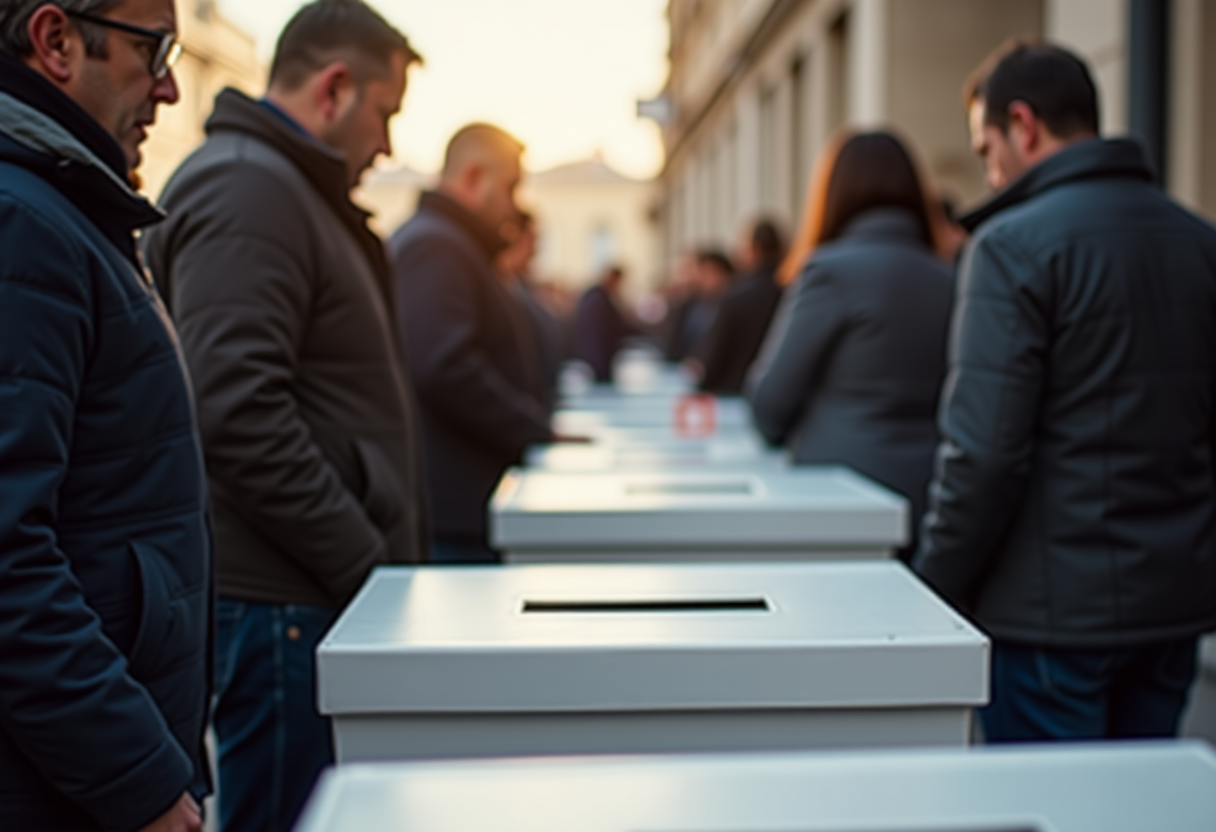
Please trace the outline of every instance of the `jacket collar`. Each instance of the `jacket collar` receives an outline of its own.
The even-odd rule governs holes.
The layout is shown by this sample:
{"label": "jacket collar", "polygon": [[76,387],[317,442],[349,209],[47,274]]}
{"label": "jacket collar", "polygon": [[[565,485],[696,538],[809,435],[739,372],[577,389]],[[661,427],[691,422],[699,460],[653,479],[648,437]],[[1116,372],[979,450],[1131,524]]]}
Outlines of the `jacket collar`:
{"label": "jacket collar", "polygon": [[438,191],[425,191],[421,196],[419,202],[419,210],[433,212],[454,223],[471,236],[487,259],[492,259],[507,246],[499,234],[478,217],[454,199]]}
{"label": "jacket collar", "polygon": [[960,223],[969,233],[997,214],[1058,186],[1084,180],[1102,178],[1129,178],[1152,182],[1154,178],[1140,144],[1130,139],[1103,140],[1095,138],[1072,145],[1046,159],[1026,172],[985,203],[960,218]]}
{"label": "jacket collar", "polygon": [[288,120],[265,105],[229,87],[217,96],[214,111],[205,124],[206,135],[232,131],[251,136],[266,144],[289,160],[301,173],[323,200],[330,205],[365,253],[377,274],[383,292],[388,290],[389,266],[382,242],[367,225],[371,214],[351,201],[346,159],[343,154],[293,126]]}
{"label": "jacket collar", "polygon": [[28,169],[48,182],[78,207],[101,232],[133,261],[137,262],[132,234],[137,230],[160,221],[165,216],[146,199],[133,191],[126,179],[128,173],[124,153],[116,141],[78,105],[39,75],[14,59],[0,54],[0,139],[0,159]]}
{"label": "jacket collar", "polygon": [[86,111],[42,76],[17,60],[0,53],[0,90],[25,105],[37,110],[60,126],[60,132],[65,132],[90,151],[93,156],[116,176],[125,182],[128,174],[127,160],[121,146]]}
{"label": "jacket collar", "polygon": [[867,240],[882,239],[923,244],[923,236],[920,223],[914,213],[904,208],[896,207],[881,207],[864,211],[851,219],[845,226],[839,236],[840,240]]}
{"label": "jacket collar", "polygon": [[205,132],[209,135],[220,132],[235,132],[250,135],[269,145],[292,162],[327,202],[341,209],[352,207],[345,155],[302,131],[294,129],[286,120],[259,102],[234,89],[228,88],[220,92],[216,99],[214,111],[205,124]]}

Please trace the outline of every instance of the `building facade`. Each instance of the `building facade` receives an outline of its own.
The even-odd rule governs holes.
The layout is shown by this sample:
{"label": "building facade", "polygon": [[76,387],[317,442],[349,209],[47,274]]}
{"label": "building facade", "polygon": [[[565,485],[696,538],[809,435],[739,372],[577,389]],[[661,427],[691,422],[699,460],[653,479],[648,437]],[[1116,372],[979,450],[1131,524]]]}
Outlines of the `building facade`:
{"label": "building facade", "polygon": [[985,56],[1011,36],[1038,36],[1064,44],[1088,59],[1100,89],[1104,133],[1117,136],[1139,127],[1155,133],[1169,189],[1187,204],[1216,217],[1216,49],[1216,4],[1200,0],[670,0],[671,70],[665,94],[669,117],[663,128],[668,160],[661,177],[657,210],[662,230],[662,258],[669,266],[680,253],[707,242],[728,243],[751,217],[764,213],[791,227],[800,219],[813,163],[834,132],[842,128],[891,127],[909,141],[941,195],[964,205],[980,198],[985,190],[982,165],[971,153],[961,93],[966,78]]}
{"label": "building facade", "polygon": [[656,282],[657,234],[650,213],[654,190],[652,182],[636,180],[619,173],[597,156],[590,159],[561,166],[529,175],[524,184],[520,199],[536,215],[540,237],[536,269],[538,278],[575,290],[584,289],[596,280],[607,264],[621,265],[627,274],[626,292],[635,297]]}
{"label": "building facade", "polygon": [[169,177],[186,156],[203,143],[205,122],[212,111],[215,96],[226,87],[232,87],[252,95],[261,95],[266,81],[267,69],[259,59],[253,36],[238,28],[219,13],[213,0],[180,0],[178,4],[178,24],[183,53],[173,71],[181,98],[175,106],[159,108],[157,122],[143,148],[143,160],[139,172],[144,192],[154,198],[160,194]]}

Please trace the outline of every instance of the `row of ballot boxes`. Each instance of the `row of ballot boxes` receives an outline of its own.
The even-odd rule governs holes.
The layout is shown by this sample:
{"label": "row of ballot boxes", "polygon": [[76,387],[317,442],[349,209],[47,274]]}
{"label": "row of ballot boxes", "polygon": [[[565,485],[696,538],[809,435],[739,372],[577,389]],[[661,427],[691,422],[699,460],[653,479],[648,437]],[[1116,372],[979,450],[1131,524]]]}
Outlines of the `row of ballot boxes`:
{"label": "row of ballot boxes", "polygon": [[1216,800],[1196,800],[1196,784],[1216,785],[1213,755],[1196,747],[968,754],[972,710],[988,701],[989,641],[890,556],[909,541],[906,500],[844,467],[792,468],[783,454],[764,447],[740,401],[714,401],[710,412],[684,413],[687,379],[633,356],[618,387],[583,389],[556,418],[559,432],[589,437],[590,442],[531,449],[524,467],[508,472],[489,504],[491,541],[507,562],[497,567],[388,567],[377,570],[318,647],[319,707],[333,721],[338,770],[327,778],[303,824],[304,832],[377,829],[644,830],[883,832],[1061,832],[1216,828]]}
{"label": "row of ballot boxes", "polygon": [[752,428],[745,402],[737,399],[708,399],[713,414],[703,418],[713,430],[684,432],[676,426],[684,399],[675,395],[633,396],[598,392],[558,415],[559,433],[588,436],[591,442],[532,448],[523,467],[507,471],[489,506],[490,541],[510,562],[657,561],[696,560],[825,560],[886,558],[909,541],[908,501],[842,466],[792,467],[784,453],[768,448]]}

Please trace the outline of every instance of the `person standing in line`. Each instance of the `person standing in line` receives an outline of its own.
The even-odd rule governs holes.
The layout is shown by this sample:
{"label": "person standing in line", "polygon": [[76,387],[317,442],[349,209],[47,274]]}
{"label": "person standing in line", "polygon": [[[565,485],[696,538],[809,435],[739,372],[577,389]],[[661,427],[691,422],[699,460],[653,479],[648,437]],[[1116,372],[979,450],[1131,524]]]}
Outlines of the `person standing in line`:
{"label": "person standing in line", "polygon": [[729,289],[735,274],[734,265],[724,252],[715,248],[698,249],[690,258],[690,293],[670,310],[667,324],[668,332],[664,349],[665,359],[673,363],[684,363],[698,377],[703,371],[709,333],[716,319],[723,296]]}
{"label": "person standing in line", "polygon": [[575,358],[587,363],[592,368],[596,382],[611,382],[613,360],[627,338],[639,333],[639,328],[630,322],[618,305],[621,289],[625,276],[623,268],[616,264],[606,267],[599,282],[586,291],[577,305],[574,323]]}
{"label": "person standing in line", "polygon": [[742,395],[748,370],[758,354],[782,296],[782,288],[777,281],[777,272],[786,253],[780,230],[771,220],[764,219],[754,223],[748,240],[745,259],[749,273],[737,281],[727,292],[708,335],[704,351],[704,370],[698,385],[702,392],[726,396]]}
{"label": "person standing in line", "polygon": [[529,364],[510,313],[512,302],[496,273],[495,259],[506,245],[502,230],[518,217],[513,195],[522,175],[522,143],[498,127],[474,123],[459,130],[449,142],[438,188],[422,194],[416,214],[394,233],[390,241],[402,349],[416,386],[422,417],[435,561],[444,563],[497,562],[500,556],[487,544],[487,502],[507,466],[519,462],[527,445],[553,441],[547,409],[537,396],[539,367]]}
{"label": "person standing in line", "polygon": [[164,216],[128,185],[159,105],[175,103],[176,15],[173,0],[11,0],[0,5],[0,828],[9,832],[199,832],[199,803],[211,788],[204,741],[211,682],[209,656],[212,585],[203,463],[186,374],[171,327],[136,253],[135,234]]}
{"label": "person standing in line", "polygon": [[853,135],[827,151],[815,171],[803,227],[783,271],[796,281],[790,288],[751,374],[749,396],[756,426],[771,444],[789,446],[796,464],[844,464],[908,498],[914,519],[921,517],[938,439],[934,417],[945,368],[946,341],[954,284],[950,267],[935,254],[934,224],[924,186],[909,153],[896,137],[886,132]]}
{"label": "person standing in line", "polygon": [[510,224],[513,231],[509,245],[498,255],[497,266],[499,275],[510,297],[517,305],[518,325],[521,331],[521,340],[533,354],[539,368],[536,378],[539,386],[533,393],[550,412],[556,406],[558,379],[563,358],[562,334],[559,322],[536,296],[533,284],[532,265],[537,250],[537,230],[535,217],[528,211],[520,210],[515,221]]}
{"label": "person standing in line", "polygon": [[1098,99],[1089,71],[1078,57],[1056,46],[1019,41],[991,57],[966,88],[973,147],[985,161],[995,197],[961,221],[975,235],[965,249],[940,423],[942,439],[916,566],[927,583],[992,635],[992,701],[980,714],[987,739],[994,742],[1159,737],[1175,735],[1196,667],[1197,636],[1216,625],[1216,230],[1172,201],[1155,184],[1140,147],[1132,141],[1098,139]]}
{"label": "person standing in line", "polygon": [[217,97],[204,144],[174,173],[162,198],[171,218],[147,236],[144,253],[180,330],[181,344],[193,376],[210,482],[219,579],[215,724],[219,756],[219,815],[222,832],[284,832],[291,829],[320,771],[334,760],[330,724],[317,712],[314,650],[328,628],[374,567],[384,563],[421,563],[427,556],[422,475],[414,403],[397,354],[387,259],[381,240],[366,226],[367,215],[350,201],[350,191],[378,155],[390,153],[387,123],[400,107],[409,67],[420,59],[405,37],[360,0],[317,0],[299,9],[279,36],[265,98],[256,101],[228,88]]}

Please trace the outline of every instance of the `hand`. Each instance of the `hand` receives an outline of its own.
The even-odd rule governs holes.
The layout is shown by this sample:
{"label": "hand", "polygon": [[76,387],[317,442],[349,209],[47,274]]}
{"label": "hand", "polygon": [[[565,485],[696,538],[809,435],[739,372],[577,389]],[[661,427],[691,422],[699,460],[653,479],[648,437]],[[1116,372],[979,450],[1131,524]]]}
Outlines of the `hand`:
{"label": "hand", "polygon": [[164,814],[143,828],[140,832],[202,832],[202,822],[200,809],[192,797],[188,794],[183,794],[176,804]]}

